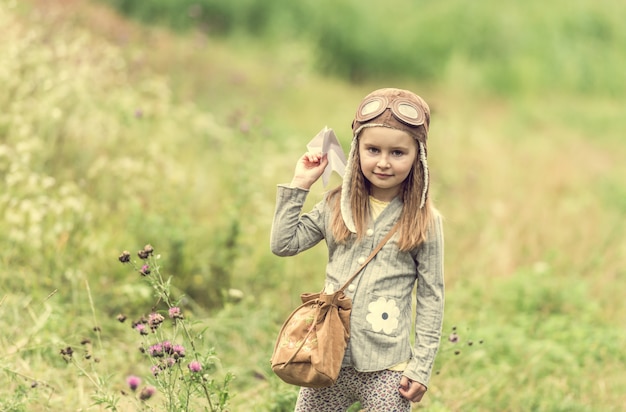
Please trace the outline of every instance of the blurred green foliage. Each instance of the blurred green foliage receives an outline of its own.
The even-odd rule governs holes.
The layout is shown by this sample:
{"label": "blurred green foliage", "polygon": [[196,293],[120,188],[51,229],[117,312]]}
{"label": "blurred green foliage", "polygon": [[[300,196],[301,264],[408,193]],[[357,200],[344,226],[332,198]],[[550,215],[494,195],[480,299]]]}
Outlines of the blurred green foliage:
{"label": "blurred green foliage", "polygon": [[131,0],[100,0],[113,5],[126,14],[147,22],[164,24],[179,30],[197,29],[213,35],[226,36],[247,36],[274,42],[294,38],[310,43],[316,51],[318,68],[354,82],[373,80],[390,76],[418,80],[443,81],[448,75],[465,76],[472,87],[508,95],[523,92],[565,91],[618,96],[626,91],[622,67],[626,66],[626,6],[623,2],[606,0],[554,1],[532,0],[523,2],[494,0],[477,2],[458,0],[433,1],[395,0],[365,3],[357,0],[274,1],[170,0],[136,1]]}
{"label": "blurred green foliage", "polygon": [[[0,1],[0,175],[0,360],[0,410],[69,410],[93,408],[92,385],[68,369],[58,350],[88,338],[102,341],[94,366],[117,394],[127,389],[123,379],[130,373],[145,376],[134,332],[116,319],[119,312],[136,319],[154,304],[153,292],[116,260],[125,247],[133,254],[147,242],[159,249],[163,269],[186,315],[203,334],[203,345],[215,347],[224,369],[235,372],[233,410],[292,411],[298,389],[283,384],[271,372],[268,362],[277,329],[302,292],[319,289],[327,256],[323,245],[286,260],[272,255],[267,245],[277,183],[287,181],[308,140],[325,124],[335,129],[345,148],[350,138],[349,124],[357,101],[372,88],[393,83],[420,92],[434,109],[429,146],[433,198],[446,219],[446,333],[455,325],[461,340],[454,345],[445,339],[426,398],[414,410],[443,411],[476,410],[619,411],[626,402],[626,360],[623,349],[626,282],[625,204],[626,147],[623,140],[626,123],[619,72],[623,55],[622,5],[617,2],[531,3],[495,2],[467,4],[454,1],[418,3],[423,13],[400,13],[418,8],[412,3],[301,2],[264,4],[263,9],[236,15],[247,2],[214,2],[219,20],[198,25],[203,10],[172,11],[185,1],[123,3],[130,11],[161,4],[169,10],[144,19],[221,35],[208,37],[191,31],[177,36],[165,30],[132,24],[112,13],[100,2]],[[364,83],[356,84],[318,75],[309,68],[309,50],[316,50],[319,66]],[[324,189],[318,184],[312,190],[305,209],[321,198]],[[406,61],[420,70],[401,81]],[[392,58],[395,45],[418,52]],[[93,309],[85,290],[93,290]]]}

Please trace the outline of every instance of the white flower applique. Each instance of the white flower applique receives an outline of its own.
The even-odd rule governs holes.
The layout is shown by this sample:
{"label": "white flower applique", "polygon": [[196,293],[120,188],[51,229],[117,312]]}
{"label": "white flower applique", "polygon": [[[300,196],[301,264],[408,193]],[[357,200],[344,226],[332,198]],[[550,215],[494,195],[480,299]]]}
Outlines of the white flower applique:
{"label": "white flower applique", "polygon": [[391,334],[398,326],[398,319],[400,312],[395,300],[391,299],[388,300],[380,296],[376,301],[372,302],[368,305],[369,314],[367,315],[366,319],[372,326],[373,332],[378,332],[382,331],[386,334]]}
{"label": "white flower applique", "polygon": [[334,284],[330,283],[327,283],[325,286],[323,293],[325,294],[329,294],[329,295],[334,293],[335,292],[335,288]]}

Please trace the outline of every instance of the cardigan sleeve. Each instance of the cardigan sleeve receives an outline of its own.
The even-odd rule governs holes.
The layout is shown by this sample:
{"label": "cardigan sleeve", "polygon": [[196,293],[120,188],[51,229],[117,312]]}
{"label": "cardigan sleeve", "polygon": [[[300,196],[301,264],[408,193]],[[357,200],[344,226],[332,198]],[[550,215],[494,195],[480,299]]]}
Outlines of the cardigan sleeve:
{"label": "cardigan sleeve", "polygon": [[270,246],[273,253],[279,256],[290,256],[295,255],[314,246],[325,237],[324,222],[324,202],[318,203],[309,213],[301,214],[303,206],[309,191],[304,189],[283,185],[279,185],[277,190],[276,207],[270,237]]}
{"label": "cardigan sleeve", "polygon": [[412,357],[403,374],[413,380],[427,386],[430,378],[434,362],[440,343],[443,323],[444,301],[444,271],[443,267],[444,253],[444,242],[441,216],[437,213],[427,239],[421,246],[416,254],[416,258],[418,282],[416,296],[415,343]]}

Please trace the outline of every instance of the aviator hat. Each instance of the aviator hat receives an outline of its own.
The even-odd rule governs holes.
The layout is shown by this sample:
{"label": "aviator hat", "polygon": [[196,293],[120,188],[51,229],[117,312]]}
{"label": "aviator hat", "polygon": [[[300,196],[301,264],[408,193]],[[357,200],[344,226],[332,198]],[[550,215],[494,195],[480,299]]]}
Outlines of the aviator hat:
{"label": "aviator hat", "polygon": [[418,155],[423,171],[424,180],[420,205],[420,209],[425,205],[428,193],[429,179],[429,173],[427,163],[427,148],[426,143],[430,122],[430,110],[428,104],[419,96],[407,90],[392,88],[383,88],[372,92],[365,97],[359,105],[352,123],[353,138],[347,161],[346,170],[342,184],[341,205],[341,211],[344,222],[351,232],[356,232],[350,205],[350,198],[352,171],[355,153],[358,149],[358,136],[365,127],[386,127],[403,131],[413,137],[417,143],[419,151]]}

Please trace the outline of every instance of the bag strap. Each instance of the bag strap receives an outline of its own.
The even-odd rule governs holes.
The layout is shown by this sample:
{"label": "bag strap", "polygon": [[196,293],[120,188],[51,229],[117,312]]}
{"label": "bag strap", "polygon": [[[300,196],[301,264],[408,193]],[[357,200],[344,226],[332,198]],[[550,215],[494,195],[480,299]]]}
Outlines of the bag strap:
{"label": "bag strap", "polygon": [[337,292],[343,292],[348,286],[353,281],[354,281],[359,274],[365,267],[375,256],[391,238],[398,228],[399,224],[399,220],[381,241],[368,257],[367,257],[365,261],[349,279],[345,283]]}
{"label": "bag strap", "polygon": [[[382,248],[394,234],[399,226],[399,222],[394,225],[394,226],[381,241],[368,257],[362,265],[358,269],[348,280],[336,293],[343,292],[346,287],[355,279],[364,268],[374,257]],[[306,335],[292,355],[280,368],[282,369],[289,365],[300,351],[304,345],[315,328],[311,327],[308,331]],[[314,318],[314,320],[318,318],[319,311],[321,306],[318,304]]]}

